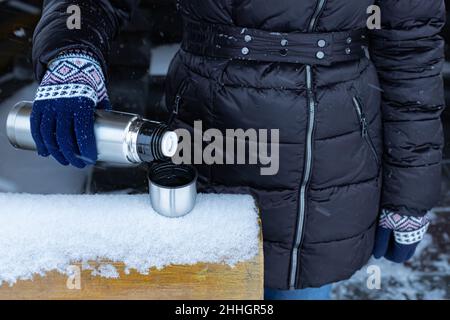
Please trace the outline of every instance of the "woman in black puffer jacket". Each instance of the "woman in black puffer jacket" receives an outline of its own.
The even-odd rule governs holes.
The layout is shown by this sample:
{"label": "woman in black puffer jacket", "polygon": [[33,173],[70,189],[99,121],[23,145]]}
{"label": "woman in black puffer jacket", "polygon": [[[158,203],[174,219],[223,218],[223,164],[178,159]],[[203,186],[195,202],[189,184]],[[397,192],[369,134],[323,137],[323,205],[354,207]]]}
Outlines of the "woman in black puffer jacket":
{"label": "woman in black puffer jacket", "polygon": [[[179,94],[178,125],[190,128],[195,120],[203,120],[203,128],[280,129],[280,171],[274,176],[260,176],[260,167],[248,165],[221,165],[199,166],[201,189],[210,192],[248,192],[254,195],[261,210],[263,224],[266,286],[275,289],[295,289],[320,286],[348,278],[368,261],[375,245],[375,254],[401,263],[411,256],[427,225],[424,215],[437,202],[440,191],[441,151],[443,143],[440,115],[444,107],[443,87],[440,75],[443,59],[443,41],[438,35],[444,23],[445,10],[443,0],[303,0],[266,1],[262,0],[180,0],[178,4],[185,26],[182,48],[172,62],[167,81],[167,106],[173,106]],[[116,33],[129,18],[136,1],[127,0],[53,1],[47,0],[42,18],[35,32],[33,56],[37,78],[42,79],[50,60],[62,52],[75,49],[91,52],[106,72],[109,47]],[[66,29],[66,6],[79,3],[83,19],[81,31]],[[368,7],[375,4],[381,9],[381,29],[369,30],[366,26]]]}

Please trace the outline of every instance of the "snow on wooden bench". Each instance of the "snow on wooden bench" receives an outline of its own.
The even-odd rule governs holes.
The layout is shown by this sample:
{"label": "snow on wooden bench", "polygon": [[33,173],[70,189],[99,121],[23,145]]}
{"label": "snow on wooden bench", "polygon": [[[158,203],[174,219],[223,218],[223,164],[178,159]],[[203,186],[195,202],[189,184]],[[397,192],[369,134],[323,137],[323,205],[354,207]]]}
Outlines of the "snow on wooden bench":
{"label": "snow on wooden bench", "polygon": [[187,216],[175,219],[162,217],[152,210],[148,195],[39,195],[0,193],[0,299],[108,299],[122,298],[145,299],[261,299],[263,294],[263,266],[262,243],[258,214],[251,196],[237,195],[199,195],[195,209]]}

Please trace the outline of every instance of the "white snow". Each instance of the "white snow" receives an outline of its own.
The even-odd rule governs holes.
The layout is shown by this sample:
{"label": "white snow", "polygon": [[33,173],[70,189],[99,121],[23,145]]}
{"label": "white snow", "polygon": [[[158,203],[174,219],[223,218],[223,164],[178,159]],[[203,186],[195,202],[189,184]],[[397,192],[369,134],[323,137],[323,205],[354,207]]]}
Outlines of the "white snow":
{"label": "white snow", "polygon": [[[40,195],[5,193],[0,193],[0,285],[4,282],[13,284],[20,279],[30,279],[36,274],[42,274],[54,270],[67,274],[67,270],[71,263],[81,262],[86,266],[88,261],[100,261],[123,262],[128,270],[133,269],[146,274],[152,267],[161,268],[171,264],[194,264],[198,262],[235,264],[252,258],[257,254],[259,229],[254,201],[250,196],[240,195],[198,195],[197,204],[193,211],[185,217],[174,219],[166,218],[155,213],[151,208],[148,195]],[[117,277],[118,273],[112,265],[101,266],[93,271],[94,275]]]}
{"label": "white snow", "polygon": [[100,266],[91,273],[91,275],[95,276],[99,276],[105,278],[112,278],[116,279],[120,276],[117,270],[113,265],[109,264],[101,264]]}
{"label": "white snow", "polygon": [[16,37],[22,38],[26,36],[26,31],[22,28],[20,28],[18,29],[13,32]]}

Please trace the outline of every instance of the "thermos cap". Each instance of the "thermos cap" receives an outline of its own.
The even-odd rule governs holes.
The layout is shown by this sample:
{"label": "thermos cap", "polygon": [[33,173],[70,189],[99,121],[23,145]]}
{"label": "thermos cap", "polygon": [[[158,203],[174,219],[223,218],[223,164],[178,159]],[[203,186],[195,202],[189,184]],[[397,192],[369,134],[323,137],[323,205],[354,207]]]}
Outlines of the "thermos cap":
{"label": "thermos cap", "polygon": [[173,157],[175,154],[177,150],[178,146],[178,137],[176,133],[172,131],[169,131],[164,133],[161,141],[161,150],[163,155],[169,158]]}

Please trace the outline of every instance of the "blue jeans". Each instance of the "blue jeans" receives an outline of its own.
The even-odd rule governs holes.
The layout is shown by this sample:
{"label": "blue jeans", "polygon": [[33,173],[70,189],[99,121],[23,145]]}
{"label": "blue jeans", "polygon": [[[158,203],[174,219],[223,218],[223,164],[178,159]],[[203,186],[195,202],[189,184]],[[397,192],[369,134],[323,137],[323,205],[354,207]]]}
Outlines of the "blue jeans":
{"label": "blue jeans", "polygon": [[309,288],[297,290],[283,290],[265,289],[264,296],[265,294],[265,300],[330,300],[331,296],[331,292],[332,286],[331,284],[318,288]]}

